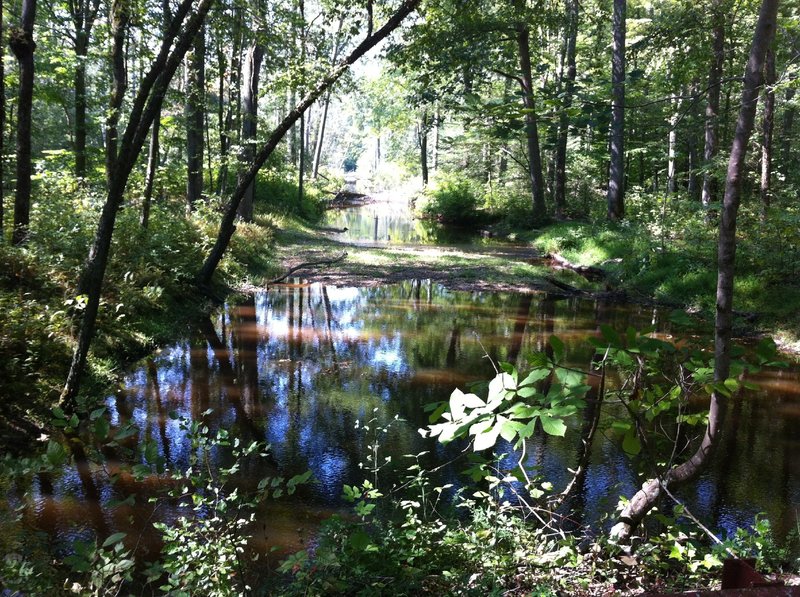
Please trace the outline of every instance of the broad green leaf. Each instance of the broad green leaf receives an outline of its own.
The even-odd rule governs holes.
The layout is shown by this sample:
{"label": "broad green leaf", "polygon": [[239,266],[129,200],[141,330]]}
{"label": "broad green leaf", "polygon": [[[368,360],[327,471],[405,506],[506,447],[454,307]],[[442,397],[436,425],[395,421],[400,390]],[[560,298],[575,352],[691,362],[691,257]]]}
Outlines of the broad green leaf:
{"label": "broad green leaf", "polygon": [[564,343],[555,335],[551,335],[549,339],[549,343],[553,350],[554,362],[560,362],[563,360],[566,351]]}
{"label": "broad green leaf", "polygon": [[121,542],[128,534],[123,532],[119,532],[111,535],[106,539],[102,545],[103,548],[108,547],[117,543]]}
{"label": "broad green leaf", "polygon": [[566,431],[566,426],[562,420],[543,415],[540,418],[543,429],[548,435],[563,437]]}
{"label": "broad green leaf", "polygon": [[641,449],[641,442],[635,434],[633,430],[629,430],[624,437],[622,446],[624,451],[629,455],[634,456],[640,453]]}

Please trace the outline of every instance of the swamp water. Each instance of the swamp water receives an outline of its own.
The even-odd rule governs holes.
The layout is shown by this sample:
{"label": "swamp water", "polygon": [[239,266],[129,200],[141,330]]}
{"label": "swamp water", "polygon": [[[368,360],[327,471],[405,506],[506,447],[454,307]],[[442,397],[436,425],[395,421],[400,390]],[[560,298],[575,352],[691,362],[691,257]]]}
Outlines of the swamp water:
{"label": "swamp water", "polygon": [[[358,465],[365,462],[373,437],[360,428],[369,418],[392,427],[380,437],[380,459],[390,455],[393,462],[379,473],[379,486],[384,490],[404,480],[411,454],[428,453],[420,459],[424,467],[437,468],[433,482],[461,486],[468,482],[457,445],[442,446],[417,433],[429,423],[424,405],[447,399],[454,388],[489,379],[495,374],[490,360],[523,364],[526,353],[543,350],[552,333],[566,344],[568,364],[587,370],[594,350],[586,341],[603,322],[619,330],[653,325],[666,337],[672,331],[663,314],[651,308],[532,294],[456,292],[424,279],[371,288],[350,288],[298,283],[271,288],[198,323],[187,339],[164,348],[126,376],[120,390],[105,400],[113,428],[132,421],[138,430],[130,445],[154,440],[169,469],[186,469],[192,448],[183,425],[170,412],[243,439],[269,442],[271,459],[260,468],[244,468],[237,481],[244,488],[252,488],[266,475],[290,476],[311,470],[314,479],[294,496],[264,504],[253,539],[256,548],[277,545],[297,550],[312,536],[320,520],[334,512],[347,510],[341,499],[343,484],[356,484],[371,476]],[[752,523],[754,515],[764,511],[780,538],[796,526],[800,502],[800,373],[796,368],[762,372],[754,380],[762,389],[732,400],[721,444],[707,473],[680,493],[692,511],[722,535]],[[159,547],[152,522],[177,518],[181,509],[164,501],[156,509],[145,499],[166,488],[163,477],[153,475],[141,483],[113,465],[105,468],[67,467],[59,474],[35,477],[29,486],[16,488],[28,524],[47,533],[66,550],[71,540],[126,531],[144,558]],[[581,493],[583,523],[596,526],[615,508],[619,495],[630,495],[637,482],[632,462],[620,449],[621,438],[612,426],[616,413],[612,405],[605,409]],[[564,439],[538,435],[527,442],[527,468],[562,489],[580,455],[580,419],[574,418]],[[352,239],[370,240],[371,206],[337,215],[351,217]],[[140,496],[134,504],[113,505],[135,492]],[[511,445],[499,446],[510,455],[507,465],[514,463]],[[118,481],[111,485],[108,475],[121,471]],[[410,227],[407,215],[396,222]]]}

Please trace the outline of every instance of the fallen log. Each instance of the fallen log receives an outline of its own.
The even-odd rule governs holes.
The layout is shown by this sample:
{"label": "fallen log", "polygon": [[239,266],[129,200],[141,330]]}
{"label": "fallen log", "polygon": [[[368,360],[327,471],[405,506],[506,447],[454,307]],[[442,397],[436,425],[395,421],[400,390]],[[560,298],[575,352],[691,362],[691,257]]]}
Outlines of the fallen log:
{"label": "fallen log", "polygon": [[555,278],[550,276],[544,276],[543,279],[559,289],[568,293],[571,295],[576,295],[585,294],[582,290],[570,285]]}
{"label": "fallen log", "polygon": [[321,260],[301,263],[291,268],[283,275],[267,283],[267,285],[278,284],[299,270],[306,269],[312,267],[329,266],[344,260],[348,253],[344,252],[339,256],[332,259]]}
{"label": "fallen log", "polygon": [[564,257],[556,253],[552,253],[545,256],[555,263],[555,267],[569,269],[586,277],[601,278],[606,278],[606,273],[603,269],[596,267],[579,265],[571,262]]}

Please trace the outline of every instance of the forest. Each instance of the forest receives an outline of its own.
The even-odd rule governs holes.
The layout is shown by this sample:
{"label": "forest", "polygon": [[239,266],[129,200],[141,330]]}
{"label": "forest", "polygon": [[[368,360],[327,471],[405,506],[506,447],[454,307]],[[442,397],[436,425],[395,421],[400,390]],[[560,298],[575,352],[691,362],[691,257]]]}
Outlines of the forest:
{"label": "forest", "polygon": [[800,202],[799,98],[800,4],[790,0],[0,0],[0,519],[0,591],[9,595],[630,595],[776,586],[800,593]]}

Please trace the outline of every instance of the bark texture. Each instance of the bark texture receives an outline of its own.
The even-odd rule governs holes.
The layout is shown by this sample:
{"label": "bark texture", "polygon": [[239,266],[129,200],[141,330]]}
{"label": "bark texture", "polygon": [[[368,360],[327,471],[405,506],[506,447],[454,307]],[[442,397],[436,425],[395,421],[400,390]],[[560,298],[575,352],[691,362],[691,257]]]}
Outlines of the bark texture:
{"label": "bark texture", "polygon": [[761,152],[761,165],[760,194],[762,214],[762,218],[766,218],[771,202],[771,193],[772,158],[775,103],[775,92],[773,87],[776,78],[775,59],[775,52],[771,47],[767,52],[764,72],[765,82],[763,93],[763,99],[764,103],[763,110]]}
{"label": "bark texture", "polygon": [[186,141],[187,163],[187,202],[190,210],[201,198],[203,190],[203,165],[204,143],[203,139],[205,110],[205,30],[204,26],[198,33],[187,56],[187,95],[185,107],[186,128],[187,132]]}
{"label": "bark texture", "polygon": [[[728,167],[719,229],[718,250],[718,276],[716,298],[715,343],[715,357],[714,380],[721,383],[730,375],[733,289],[736,245],[736,222],[741,194],[742,180],[745,174],[745,161],[747,146],[754,126],[757,100],[763,81],[763,70],[767,51],[775,35],[778,0],[762,0],[761,6],[745,73],[741,102]],[[647,481],[625,507],[612,531],[612,535],[622,540],[627,539],[660,497],[664,489],[693,479],[700,473],[708,461],[722,429],[728,398],[715,391],[711,398],[707,427],[700,446],[689,460],[666,471],[661,477]]]}
{"label": "bark texture", "polygon": [[[241,159],[243,164],[249,164],[254,160],[257,129],[257,108],[259,77],[263,56],[263,48],[256,40],[248,49],[245,57],[243,73],[244,85],[242,91],[242,146]],[[238,212],[240,217],[247,222],[251,222],[253,218],[255,187],[255,176],[245,190]]]}

